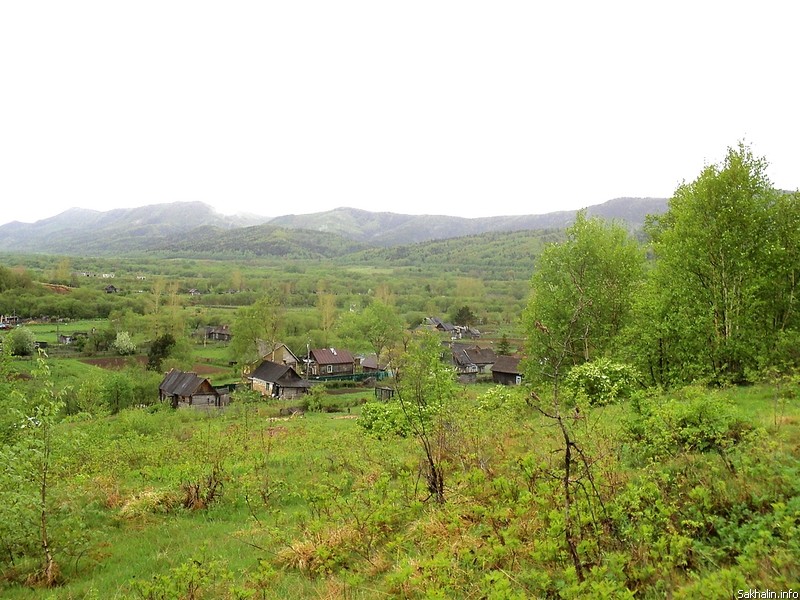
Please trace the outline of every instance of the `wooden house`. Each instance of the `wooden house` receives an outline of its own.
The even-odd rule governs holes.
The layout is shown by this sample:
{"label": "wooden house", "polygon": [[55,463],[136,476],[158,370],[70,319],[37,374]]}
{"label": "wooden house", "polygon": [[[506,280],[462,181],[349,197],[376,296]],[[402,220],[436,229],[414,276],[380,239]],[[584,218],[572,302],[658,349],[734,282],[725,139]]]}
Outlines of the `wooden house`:
{"label": "wooden house", "polygon": [[268,345],[259,341],[259,350],[263,360],[285,365],[290,366],[296,371],[301,363],[300,359],[283,343],[279,343],[275,345],[270,349]]}
{"label": "wooden house", "polygon": [[228,325],[222,325],[220,326],[211,326],[206,328],[206,338],[210,340],[230,342],[232,338],[232,334]]}
{"label": "wooden house", "polygon": [[177,408],[181,406],[213,406],[218,407],[222,405],[221,394],[213,386],[207,378],[202,378],[192,372],[188,372],[172,369],[167,373],[159,386],[159,397],[161,401],[169,399],[172,407]]}
{"label": "wooden house", "polygon": [[322,349],[311,349],[309,353],[309,365],[310,375],[317,377],[329,375],[353,375],[355,372],[355,360],[353,356],[349,351],[335,348],[324,348]]}
{"label": "wooden house", "polygon": [[492,348],[484,348],[474,345],[468,345],[461,343],[454,343],[451,345],[452,355],[452,362],[459,374],[490,374],[492,366],[498,357]]}
{"label": "wooden house", "polygon": [[312,384],[300,376],[292,366],[265,360],[248,376],[252,389],[259,392],[264,396],[285,399],[291,399],[299,397],[306,393]]}
{"label": "wooden house", "polygon": [[499,384],[506,385],[520,385],[522,381],[523,375],[520,369],[520,358],[511,356],[499,356],[491,369],[493,381]]}
{"label": "wooden house", "polygon": [[371,354],[360,358],[360,366],[363,373],[386,373],[388,370],[388,366],[385,362],[379,363],[375,354]]}

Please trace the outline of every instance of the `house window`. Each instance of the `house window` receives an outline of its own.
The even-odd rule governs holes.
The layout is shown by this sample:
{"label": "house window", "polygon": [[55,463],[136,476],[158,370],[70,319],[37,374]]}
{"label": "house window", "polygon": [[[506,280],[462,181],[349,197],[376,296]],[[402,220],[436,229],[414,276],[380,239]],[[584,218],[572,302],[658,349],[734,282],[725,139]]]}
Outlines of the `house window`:
{"label": "house window", "polygon": [[334,365],[331,364],[327,365],[327,373],[331,374],[332,372],[333,374],[333,366]]}

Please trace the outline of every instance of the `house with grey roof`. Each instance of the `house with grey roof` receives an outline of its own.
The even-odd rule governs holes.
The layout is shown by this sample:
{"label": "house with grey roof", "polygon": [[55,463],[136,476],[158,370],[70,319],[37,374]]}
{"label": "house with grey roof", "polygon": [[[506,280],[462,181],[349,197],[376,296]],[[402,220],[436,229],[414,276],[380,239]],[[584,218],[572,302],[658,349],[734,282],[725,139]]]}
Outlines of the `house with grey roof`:
{"label": "house with grey roof", "polygon": [[299,375],[292,366],[281,364],[265,359],[248,377],[252,389],[259,392],[264,396],[285,399],[291,399],[299,397],[308,392],[312,384]]}
{"label": "house with grey roof", "polygon": [[504,385],[520,385],[523,378],[523,374],[520,365],[521,359],[513,356],[502,356],[501,354],[491,368],[493,380],[496,383]]}
{"label": "house with grey roof", "polygon": [[172,369],[167,373],[159,386],[159,397],[161,401],[169,399],[172,407],[189,406],[199,407],[204,406],[218,407],[222,405],[222,395],[214,387],[207,378],[202,378],[193,372],[188,372]]}

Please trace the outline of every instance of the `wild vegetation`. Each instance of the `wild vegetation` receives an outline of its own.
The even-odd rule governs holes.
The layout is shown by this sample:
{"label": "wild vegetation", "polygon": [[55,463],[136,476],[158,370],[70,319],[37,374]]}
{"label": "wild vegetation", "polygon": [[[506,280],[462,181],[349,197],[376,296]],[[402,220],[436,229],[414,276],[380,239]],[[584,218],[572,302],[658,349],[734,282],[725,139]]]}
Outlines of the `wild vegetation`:
{"label": "wild vegetation", "polygon": [[[0,472],[0,594],[10,598],[590,598],[729,598],[750,590],[796,590],[800,581],[800,389],[796,300],[800,215],[797,195],[772,189],[763,162],[741,144],[676,192],[666,212],[648,223],[645,243],[619,224],[582,214],[565,230],[507,237],[493,234],[356,255],[349,261],[127,257],[119,260],[16,255],[0,271],[0,314],[38,318],[6,332],[0,369],[0,433],[4,471]],[[302,357],[307,347],[345,346],[390,362],[392,399],[378,401],[371,386],[317,386],[301,403],[265,398],[241,386],[225,410],[171,409],[157,400],[162,372],[172,366],[209,374],[216,384],[241,382],[243,368],[258,362],[261,348],[281,340]],[[411,331],[427,315],[481,328],[481,344],[524,355],[524,386],[456,383],[437,334]],[[203,335],[206,325],[231,325],[232,342],[216,342]],[[513,259],[485,257],[502,240]],[[514,254],[525,240],[537,240],[524,254]],[[65,333],[82,342],[62,344]]]}

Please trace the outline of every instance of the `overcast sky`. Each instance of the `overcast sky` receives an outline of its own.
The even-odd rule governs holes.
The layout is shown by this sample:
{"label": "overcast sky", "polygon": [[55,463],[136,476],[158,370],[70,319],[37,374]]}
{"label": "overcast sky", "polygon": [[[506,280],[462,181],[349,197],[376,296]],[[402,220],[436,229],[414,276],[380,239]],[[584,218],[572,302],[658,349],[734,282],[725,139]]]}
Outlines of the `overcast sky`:
{"label": "overcast sky", "polygon": [[743,140],[770,163],[768,174],[776,186],[793,190],[800,186],[800,122],[797,105],[797,12],[792,2],[673,1],[669,2],[584,2],[362,1],[155,2],[7,1],[0,6],[0,223],[16,220],[31,222],[76,207],[104,210],[177,201],[201,200],[225,213],[248,212],[266,216],[322,211],[342,206],[401,213],[462,215],[533,214],[584,207],[622,196],[670,196],[680,182],[694,180],[705,164],[721,162],[727,148]]}

